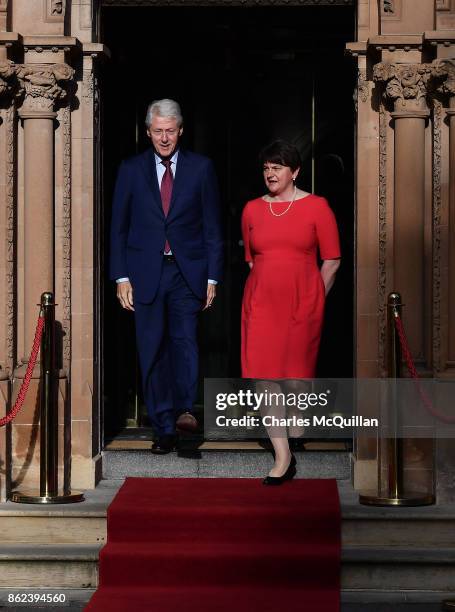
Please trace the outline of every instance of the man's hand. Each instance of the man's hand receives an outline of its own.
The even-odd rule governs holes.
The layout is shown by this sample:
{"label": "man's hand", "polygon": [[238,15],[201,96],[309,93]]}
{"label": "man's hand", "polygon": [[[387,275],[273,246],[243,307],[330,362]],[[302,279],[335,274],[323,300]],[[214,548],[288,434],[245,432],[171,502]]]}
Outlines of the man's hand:
{"label": "man's hand", "polygon": [[206,302],[202,310],[206,310],[207,308],[211,307],[213,301],[216,295],[216,285],[212,283],[208,283],[207,288],[207,297]]}
{"label": "man's hand", "polygon": [[117,297],[122,307],[127,310],[134,311],[133,304],[133,289],[131,283],[128,281],[125,281],[117,283]]}

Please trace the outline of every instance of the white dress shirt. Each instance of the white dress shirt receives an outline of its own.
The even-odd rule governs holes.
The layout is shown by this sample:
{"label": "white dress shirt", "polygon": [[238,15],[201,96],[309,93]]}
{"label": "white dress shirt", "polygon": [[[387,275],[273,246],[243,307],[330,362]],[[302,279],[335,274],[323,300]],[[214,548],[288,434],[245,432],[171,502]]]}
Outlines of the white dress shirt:
{"label": "white dress shirt", "polygon": [[[161,191],[161,185],[164,174],[166,170],[165,165],[161,163],[163,159],[155,153],[154,155],[155,159],[157,176],[159,188]],[[170,168],[174,179],[175,178],[177,167],[177,163],[179,151],[177,150],[170,159]],[[117,284],[118,283],[129,281],[129,277],[123,277],[116,280]],[[208,278],[208,283],[213,284],[217,284],[217,281]],[[168,255],[172,255],[172,249],[165,254]]]}

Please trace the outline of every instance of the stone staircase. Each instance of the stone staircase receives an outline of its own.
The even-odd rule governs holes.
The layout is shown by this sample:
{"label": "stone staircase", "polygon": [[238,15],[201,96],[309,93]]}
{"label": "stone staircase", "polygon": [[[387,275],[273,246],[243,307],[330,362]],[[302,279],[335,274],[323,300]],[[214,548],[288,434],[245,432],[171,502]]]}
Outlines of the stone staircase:
{"label": "stone staircase", "polygon": [[[181,477],[257,477],[265,474],[271,463],[270,455],[262,451],[204,451],[187,456],[155,456],[139,448],[135,451],[104,451],[104,479],[95,490],[86,492],[86,502],[66,506],[44,507],[10,503],[0,504],[0,608],[10,593],[63,593],[70,604],[65,610],[81,610],[97,586],[98,554],[106,539],[106,509],[126,476]],[[350,483],[349,453],[334,451],[305,452],[297,455],[299,477],[334,478],[338,479],[342,513],[342,612],[370,612],[382,610],[409,610],[431,612],[441,609],[440,602],[447,597],[455,597],[455,507],[443,504],[418,508],[384,508],[359,506],[357,496]]]}

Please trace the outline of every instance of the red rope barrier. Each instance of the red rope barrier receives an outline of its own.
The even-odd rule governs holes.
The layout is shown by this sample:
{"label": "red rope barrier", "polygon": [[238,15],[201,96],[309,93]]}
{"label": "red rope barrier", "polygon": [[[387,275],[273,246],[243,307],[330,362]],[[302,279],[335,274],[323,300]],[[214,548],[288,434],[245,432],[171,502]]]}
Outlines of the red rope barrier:
{"label": "red rope barrier", "polygon": [[40,346],[41,339],[45,321],[44,316],[40,314],[38,320],[32,349],[25,376],[14,405],[10,412],[4,417],[0,419],[0,427],[4,426],[13,420],[22,407],[27,393],[32,375],[36,362]]}
{"label": "red rope barrier", "polygon": [[451,417],[440,412],[434,407],[430,399],[423,388],[421,387],[419,382],[420,378],[417,372],[406,337],[402,320],[400,316],[396,315],[394,318],[396,328],[398,333],[403,354],[407,367],[412,379],[414,379],[417,385],[418,391],[422,401],[429,413],[439,420],[446,423],[455,423],[455,417]]}

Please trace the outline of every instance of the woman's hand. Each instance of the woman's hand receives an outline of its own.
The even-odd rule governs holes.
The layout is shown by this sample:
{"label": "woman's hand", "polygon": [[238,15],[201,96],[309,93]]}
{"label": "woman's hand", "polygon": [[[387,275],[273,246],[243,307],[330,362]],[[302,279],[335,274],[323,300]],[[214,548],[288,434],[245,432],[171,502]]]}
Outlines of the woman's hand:
{"label": "woman's hand", "polygon": [[325,295],[327,295],[334,283],[335,279],[336,273],[340,265],[340,259],[329,259],[323,261],[320,272],[324,283],[325,289]]}

